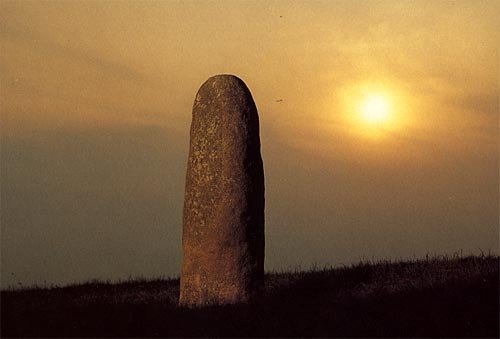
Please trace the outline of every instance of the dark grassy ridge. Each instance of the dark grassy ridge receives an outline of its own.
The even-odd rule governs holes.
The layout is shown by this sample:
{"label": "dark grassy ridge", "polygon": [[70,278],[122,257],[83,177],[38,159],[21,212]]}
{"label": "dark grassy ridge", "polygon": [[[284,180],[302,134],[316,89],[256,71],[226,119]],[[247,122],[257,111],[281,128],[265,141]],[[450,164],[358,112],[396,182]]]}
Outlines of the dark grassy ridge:
{"label": "dark grassy ridge", "polygon": [[36,288],[1,291],[1,337],[495,337],[499,337],[499,273],[500,259],[496,256],[472,256],[463,258],[442,257],[408,262],[361,263],[350,267],[315,270],[304,272],[272,273],[266,275],[266,287],[264,295],[252,305],[239,305],[190,310],[176,306],[179,286],[179,280],[138,280],[115,284],[95,282],[56,288]]}

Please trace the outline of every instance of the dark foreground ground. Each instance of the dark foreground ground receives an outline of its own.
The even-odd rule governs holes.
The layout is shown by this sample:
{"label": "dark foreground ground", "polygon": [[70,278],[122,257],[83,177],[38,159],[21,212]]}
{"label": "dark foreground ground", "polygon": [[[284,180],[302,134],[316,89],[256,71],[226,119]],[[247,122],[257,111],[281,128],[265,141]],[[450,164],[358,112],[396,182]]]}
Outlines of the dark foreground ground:
{"label": "dark foreground ground", "polygon": [[113,284],[95,282],[65,287],[1,291],[1,337],[495,337],[499,337],[499,257],[489,256],[460,258],[438,258],[409,262],[362,263],[351,267],[315,270],[304,272],[272,273],[267,275],[265,295],[252,305],[216,307],[190,311],[176,306],[179,287],[179,280],[132,281]]}

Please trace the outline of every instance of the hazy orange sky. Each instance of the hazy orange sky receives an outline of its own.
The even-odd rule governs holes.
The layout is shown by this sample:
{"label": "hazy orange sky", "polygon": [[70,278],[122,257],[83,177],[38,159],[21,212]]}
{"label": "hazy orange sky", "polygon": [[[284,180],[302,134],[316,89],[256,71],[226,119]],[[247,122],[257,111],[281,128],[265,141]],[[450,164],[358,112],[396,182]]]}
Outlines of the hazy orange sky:
{"label": "hazy orange sky", "polygon": [[[266,270],[285,269],[299,265],[347,264],[365,259],[423,257],[427,253],[499,251],[499,2],[493,1],[162,1],[152,2],[112,1],[4,1],[0,3],[1,197],[1,287],[18,284],[66,283],[91,279],[124,279],[130,276],[176,276],[180,273],[181,253],[182,209],[192,103],[197,89],[210,75],[229,72],[243,79],[252,92],[260,114],[262,149],[266,182]],[[374,125],[362,119],[360,111],[370,95],[382,95],[390,109],[388,120]]]}

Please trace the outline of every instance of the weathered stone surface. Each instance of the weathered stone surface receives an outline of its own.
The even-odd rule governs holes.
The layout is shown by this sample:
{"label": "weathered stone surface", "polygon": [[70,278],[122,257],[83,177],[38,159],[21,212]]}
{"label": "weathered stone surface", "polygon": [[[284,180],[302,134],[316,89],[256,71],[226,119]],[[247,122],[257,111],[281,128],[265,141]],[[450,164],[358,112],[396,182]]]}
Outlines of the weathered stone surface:
{"label": "weathered stone surface", "polygon": [[183,306],[196,307],[206,305],[226,304],[250,301],[263,288],[264,268],[264,175],[260,149],[259,122],[257,110],[250,92],[242,80],[232,75],[217,75],[207,80],[198,91],[194,102],[190,138],[190,146],[187,171],[183,217],[183,259],[179,303]]}

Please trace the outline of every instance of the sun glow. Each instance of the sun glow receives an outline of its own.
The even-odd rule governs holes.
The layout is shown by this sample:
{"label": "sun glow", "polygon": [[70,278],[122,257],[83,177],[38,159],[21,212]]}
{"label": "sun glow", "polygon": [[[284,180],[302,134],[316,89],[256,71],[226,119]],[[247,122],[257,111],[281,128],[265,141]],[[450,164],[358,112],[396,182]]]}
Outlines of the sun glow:
{"label": "sun glow", "polygon": [[366,137],[373,140],[386,140],[402,132],[402,130],[415,123],[411,107],[415,107],[418,103],[404,90],[404,86],[394,80],[390,82],[381,80],[376,82],[360,82],[348,84],[335,93],[336,106],[331,109],[324,109],[331,115],[327,116],[336,128],[341,128],[354,136]]}
{"label": "sun glow", "polygon": [[381,124],[388,121],[390,118],[390,103],[387,97],[383,95],[379,94],[369,94],[363,101],[361,105],[360,110],[361,116],[364,121],[370,124]]}

